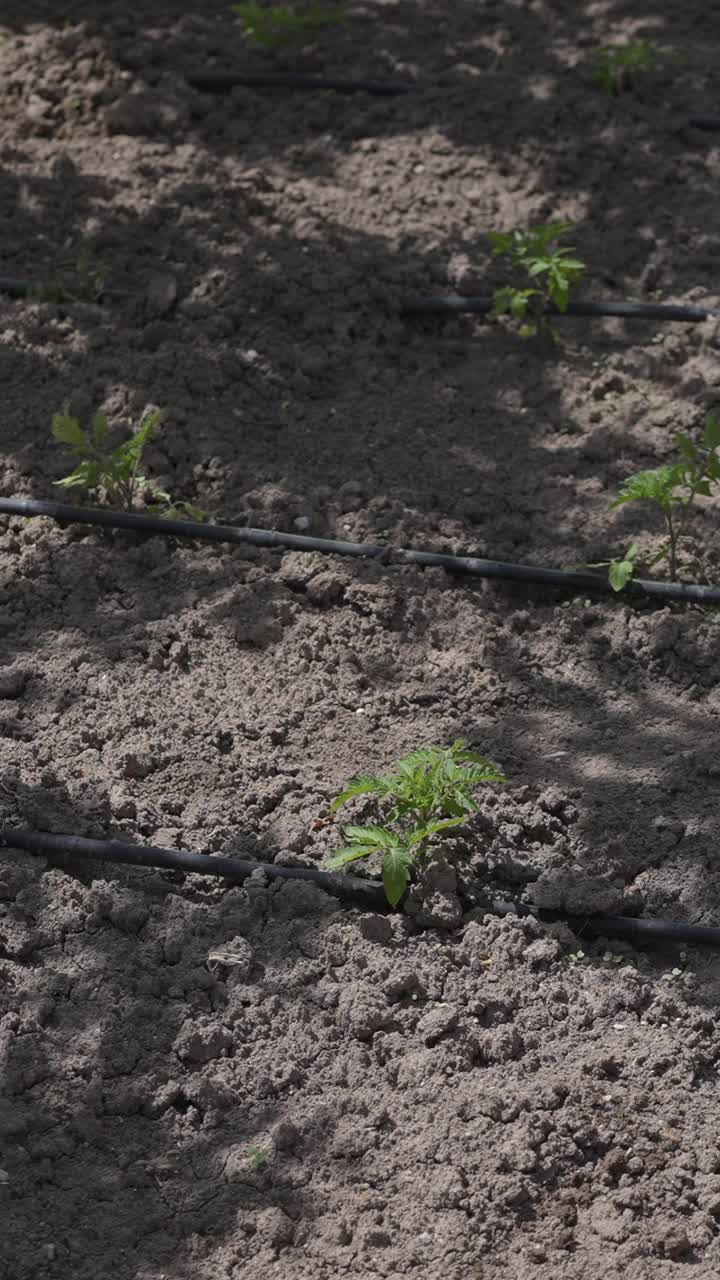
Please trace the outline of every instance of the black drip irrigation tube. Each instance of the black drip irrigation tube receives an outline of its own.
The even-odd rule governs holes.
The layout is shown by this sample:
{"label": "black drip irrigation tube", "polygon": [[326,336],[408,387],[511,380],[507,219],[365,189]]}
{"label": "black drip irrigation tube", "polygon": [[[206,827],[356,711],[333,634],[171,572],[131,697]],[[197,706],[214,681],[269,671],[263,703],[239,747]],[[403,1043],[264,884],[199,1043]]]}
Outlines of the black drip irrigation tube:
{"label": "black drip irrigation tube", "polygon": [[[605,301],[601,302],[577,300],[569,302],[565,312],[550,305],[546,313],[554,318],[571,317],[620,317],[628,319],[640,319],[693,322],[720,317],[720,312],[702,307],[690,305],[633,302],[627,301]],[[421,297],[408,300],[401,305],[401,314],[490,314],[495,304],[493,297],[474,297],[448,296],[444,297]]]}
{"label": "black drip irrigation tube", "polygon": [[[0,293],[16,298],[32,297],[39,301],[45,300],[44,291],[53,287],[42,283],[20,278],[0,276]],[[124,302],[134,299],[140,299],[145,296],[137,292],[107,288],[102,287],[92,298],[75,298],[68,296],[62,300],[68,304],[76,302],[88,301],[99,303],[106,301],[113,302]]]}
{"label": "black drip irrigation tube", "polygon": [[[347,874],[339,875],[310,868],[300,868],[243,860],[233,857],[177,850],[22,829],[5,829],[0,836],[0,847],[20,849],[34,854],[55,856],[62,855],[154,868],[215,876],[240,884],[259,871],[272,881],[300,881],[314,884],[336,898],[366,908],[386,912],[391,911],[381,884]],[[484,899],[473,903],[473,909],[503,916],[532,917],[545,922],[563,921],[576,932],[605,936],[618,936],[634,941],[670,941],[689,944],[720,946],[720,928],[692,925],[681,922],[600,914],[580,916],[503,900]]]}
{"label": "black drip irrigation tube", "polygon": [[[85,508],[44,500],[0,498],[0,513],[30,517],[45,516],[64,523],[80,523],[141,533],[270,548],[280,548],[372,559],[388,563],[414,564],[427,568],[440,568],[455,574],[541,584],[569,591],[617,595],[606,578],[591,573],[559,570],[486,559],[364,543],[355,543],[248,527],[206,523],[179,519],[170,521],[163,517],[95,508]],[[688,603],[720,604],[720,587],[683,583],[632,579],[623,590],[623,594],[644,595]]]}
{"label": "black drip irrigation tube", "polygon": [[691,127],[705,131],[720,131],[720,115],[704,114],[699,115],[690,117],[688,122]]}
{"label": "black drip irrigation tube", "polygon": [[192,87],[205,92],[225,93],[237,86],[290,89],[295,90],[326,90],[349,94],[360,92],[381,96],[398,96],[414,91],[418,87],[411,82],[352,79],[308,73],[284,72],[227,71],[208,69],[185,73],[185,80]]}
{"label": "black drip irrigation tube", "polygon": [[[573,317],[579,318],[618,317],[628,319],[641,319],[665,321],[698,322],[711,318],[720,318],[720,311],[691,305],[652,303],[578,300],[570,302],[564,312],[550,304],[546,313],[554,318]],[[470,314],[487,315],[493,310],[495,303],[493,297],[446,296],[442,297],[420,297],[407,300],[400,305],[400,314],[408,316],[422,314]],[[44,300],[43,283],[21,278],[0,276],[0,293],[15,298],[35,297],[40,301]],[[90,301],[95,303],[141,301],[147,296],[141,292],[102,287]],[[88,301],[68,296],[63,302]]]}
{"label": "black drip irrigation tube", "polygon": [[[343,93],[365,92],[373,95],[393,96],[416,92],[432,87],[429,83],[335,77],[321,74],[286,71],[275,71],[223,70],[210,68],[192,70],[184,74],[185,81],[192,87],[205,92],[225,93],[237,86],[299,90],[328,90]],[[687,125],[702,130],[720,130],[720,116],[701,114],[688,117]]]}

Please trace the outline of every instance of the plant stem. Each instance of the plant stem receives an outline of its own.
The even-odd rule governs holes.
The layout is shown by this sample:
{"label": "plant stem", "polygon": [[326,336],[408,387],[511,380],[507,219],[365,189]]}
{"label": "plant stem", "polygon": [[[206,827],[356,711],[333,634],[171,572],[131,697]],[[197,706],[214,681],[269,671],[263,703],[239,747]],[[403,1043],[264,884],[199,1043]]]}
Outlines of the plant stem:
{"label": "plant stem", "polygon": [[679,532],[674,523],[672,508],[666,509],[666,518],[668,527],[669,541],[669,559],[670,575],[671,581],[676,581],[677,567],[677,544]]}

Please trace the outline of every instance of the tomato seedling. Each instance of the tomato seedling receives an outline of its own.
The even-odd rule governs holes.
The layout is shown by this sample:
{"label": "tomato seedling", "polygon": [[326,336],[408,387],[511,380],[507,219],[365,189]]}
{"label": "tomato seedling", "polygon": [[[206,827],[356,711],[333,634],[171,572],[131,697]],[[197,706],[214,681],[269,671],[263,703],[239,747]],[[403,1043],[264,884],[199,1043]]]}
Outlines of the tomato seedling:
{"label": "tomato seedling", "polygon": [[480,806],[472,792],[482,783],[507,781],[500,769],[485,757],[466,749],[459,738],[448,748],[433,746],[416,750],[399,760],[391,774],[378,776],[362,775],[353,778],[331,804],[331,813],[360,796],[371,796],[382,825],[346,826],[343,832],[347,844],[325,860],[326,869],[335,870],[351,861],[379,854],[382,858],[383,882],[387,899],[392,906],[397,905],[407,888],[414,868],[421,860],[430,837],[462,823]]}
{"label": "tomato seedling", "polygon": [[162,418],[162,409],[152,408],[145,411],[137,429],[129,438],[113,448],[110,444],[110,430],[107,415],[100,411],[95,414],[91,429],[85,430],[77,419],[66,410],[55,414],[52,419],[52,434],[57,441],[65,446],[77,464],[70,474],[55,482],[57,486],[66,489],[83,489],[115,508],[131,512],[139,495],[145,491],[150,499],[148,509],[169,519],[190,518],[200,520],[207,518],[207,513],[189,503],[172,500],[168,493],[153,486],[140,471],[144,451],[153,438]]}
{"label": "tomato seedling", "polygon": [[239,19],[246,40],[250,46],[268,51],[301,42],[306,35],[325,26],[342,22],[345,17],[343,9],[338,6],[330,6],[319,3],[311,3],[297,8],[288,6],[264,7],[256,3],[241,3],[232,5],[232,10]]}
{"label": "tomato seedling", "polygon": [[507,286],[494,291],[491,318],[507,317],[518,326],[520,337],[534,337],[543,327],[556,336],[546,317],[547,311],[552,308],[564,313],[568,307],[571,290],[585,269],[585,264],[573,255],[575,250],[559,242],[572,227],[571,223],[557,222],[530,227],[525,231],[489,232],[494,255],[505,257],[512,266],[525,272],[532,283],[523,287]]}
{"label": "tomato seedling", "polygon": [[594,80],[605,92],[614,97],[619,95],[634,84],[638,73],[654,70],[663,63],[671,62],[678,63],[682,61],[681,57],[674,52],[660,49],[648,41],[643,40],[623,45],[613,45],[604,47],[597,51],[595,58]]}
{"label": "tomato seedling", "polygon": [[653,564],[667,560],[671,580],[677,580],[679,544],[685,533],[689,517],[699,496],[709,496],[720,479],[720,419],[709,415],[706,419],[700,445],[696,444],[682,431],[675,437],[682,456],[681,462],[637,473],[626,480],[612,508],[636,501],[650,501],[662,512],[668,538],[649,563]]}

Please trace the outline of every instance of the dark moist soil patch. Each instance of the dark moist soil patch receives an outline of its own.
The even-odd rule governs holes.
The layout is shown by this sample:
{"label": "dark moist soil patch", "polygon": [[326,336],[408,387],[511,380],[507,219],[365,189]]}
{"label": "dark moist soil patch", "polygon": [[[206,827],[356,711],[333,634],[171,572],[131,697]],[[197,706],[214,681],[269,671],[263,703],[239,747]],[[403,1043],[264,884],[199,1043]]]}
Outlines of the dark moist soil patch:
{"label": "dark moist soil patch", "polygon": [[[512,784],[484,795],[481,813],[436,861],[408,916],[384,918],[344,908],[314,887],[252,880],[241,890],[177,875],[0,854],[0,1156],[4,1262],[13,1280],[244,1280],[426,1279],[676,1280],[720,1275],[720,1151],[716,1120],[718,959],[699,950],[648,952],[466,909],[480,890],[577,911],[633,912],[718,924],[718,615],[451,580],[441,571],[244,548],[208,548],[5,517],[0,522],[0,802],[8,824],[318,866],[339,835],[322,820],[337,789],[357,769],[383,769],[410,747],[462,736],[503,766]],[[720,409],[717,326],[568,320],[557,351],[538,350],[472,317],[402,319],[405,297],[483,293],[501,282],[482,233],[555,218],[577,222],[574,244],[588,265],[587,295],[716,306],[718,145],[683,122],[717,102],[714,14],[696,1],[601,10],[592,4],[364,4],[300,58],[301,71],[417,81],[423,88],[398,100],[238,90],[223,98],[190,89],[183,69],[268,64],[247,51],[225,3],[154,5],[151,18],[111,6],[27,2],[0,21],[0,275],[48,279],[86,250],[118,289],[152,290],[150,307],[0,299],[1,494],[46,499],[66,467],[49,434],[50,415],[66,403],[83,417],[102,405],[117,425],[152,403],[167,407],[166,427],[147,463],[156,482],[223,519],[353,541],[383,542],[560,567],[609,558],[636,538],[651,552],[662,531],[642,512],[608,510],[625,476],[673,457],[674,435]],[[643,37],[687,56],[614,103],[591,86],[590,59],[597,46]],[[688,576],[719,582],[718,505],[705,502],[691,530]]]}

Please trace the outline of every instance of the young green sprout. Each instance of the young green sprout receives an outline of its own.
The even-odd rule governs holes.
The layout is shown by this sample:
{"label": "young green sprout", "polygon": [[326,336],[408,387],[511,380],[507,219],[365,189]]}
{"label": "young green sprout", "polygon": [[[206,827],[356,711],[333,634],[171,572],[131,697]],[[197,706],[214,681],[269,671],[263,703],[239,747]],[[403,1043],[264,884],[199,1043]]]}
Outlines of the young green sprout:
{"label": "young green sprout", "polygon": [[109,506],[128,511],[132,510],[139,495],[150,490],[150,510],[171,519],[188,518],[200,520],[206,518],[206,513],[188,503],[171,501],[170,495],[150,484],[140,470],[145,449],[154,436],[162,417],[162,409],[152,408],[145,411],[137,429],[129,438],[113,448],[109,443],[110,431],[107,415],[100,411],[95,414],[91,428],[86,431],[77,419],[66,410],[52,417],[52,433],[55,439],[66,447],[77,466],[70,474],[55,482],[57,486],[66,489],[83,489],[105,501]]}
{"label": "young green sprout", "polygon": [[530,227],[525,231],[516,230],[507,233],[489,232],[494,255],[506,258],[513,267],[524,272],[531,284],[521,287],[505,287],[494,291],[491,318],[496,319],[505,316],[518,326],[521,337],[534,337],[543,327],[556,336],[546,317],[547,310],[554,308],[563,313],[567,310],[572,288],[585,270],[585,264],[574,256],[574,250],[569,246],[561,245],[560,241],[573,226],[569,223],[558,222]]}
{"label": "young green sprout", "polygon": [[416,750],[398,761],[393,772],[387,775],[354,777],[332,803],[330,811],[335,812],[349,801],[361,796],[371,796],[381,824],[344,827],[346,845],[326,859],[325,868],[335,870],[357,859],[381,855],[385,893],[390,904],[395,907],[405,893],[415,866],[421,863],[428,841],[434,835],[464,822],[479,806],[473,792],[482,783],[508,781],[498,767],[481,755],[465,749],[462,740],[457,739],[450,748],[429,747]]}
{"label": "young green sprout", "polygon": [[678,55],[670,51],[661,50],[645,39],[632,43],[604,47],[596,52],[594,78],[596,83],[611,96],[617,96],[625,90],[633,85],[638,73],[652,70],[664,62],[677,62],[682,61]]}
{"label": "young green sprout", "polygon": [[[701,443],[697,445],[684,433],[678,433],[676,440],[683,458],[680,462],[637,473],[625,481],[617,498],[613,504],[613,508],[632,502],[650,502],[662,513],[667,535],[666,540],[651,560],[650,565],[667,560],[671,580],[676,581],[678,572],[680,542],[685,534],[689,517],[699,496],[710,496],[720,480],[720,419],[709,415],[705,422]],[[610,581],[616,590],[621,590],[632,577],[638,548],[633,544],[623,560],[610,562]],[[613,581],[613,565],[616,569]]]}
{"label": "young green sprout", "polygon": [[56,304],[82,302],[98,302],[101,298],[107,277],[107,270],[103,265],[96,262],[86,251],[82,251],[77,258],[63,262],[54,275],[34,286],[31,295],[38,300]]}
{"label": "young green sprout", "polygon": [[248,1162],[254,1170],[259,1171],[265,1168],[269,1160],[269,1153],[264,1149],[252,1143],[246,1150],[245,1155]]}
{"label": "young green sprout", "polygon": [[575,567],[582,569],[607,568],[608,572],[608,580],[612,588],[617,592],[621,591],[634,576],[636,563],[640,552],[639,544],[632,542],[623,556],[611,560],[580,565]]}
{"label": "young green sprout", "polygon": [[233,11],[240,21],[245,39],[250,46],[268,51],[301,42],[304,37],[324,26],[344,22],[345,15],[342,7],[313,2],[296,8],[287,6],[264,7],[256,3],[239,3],[232,6]]}

